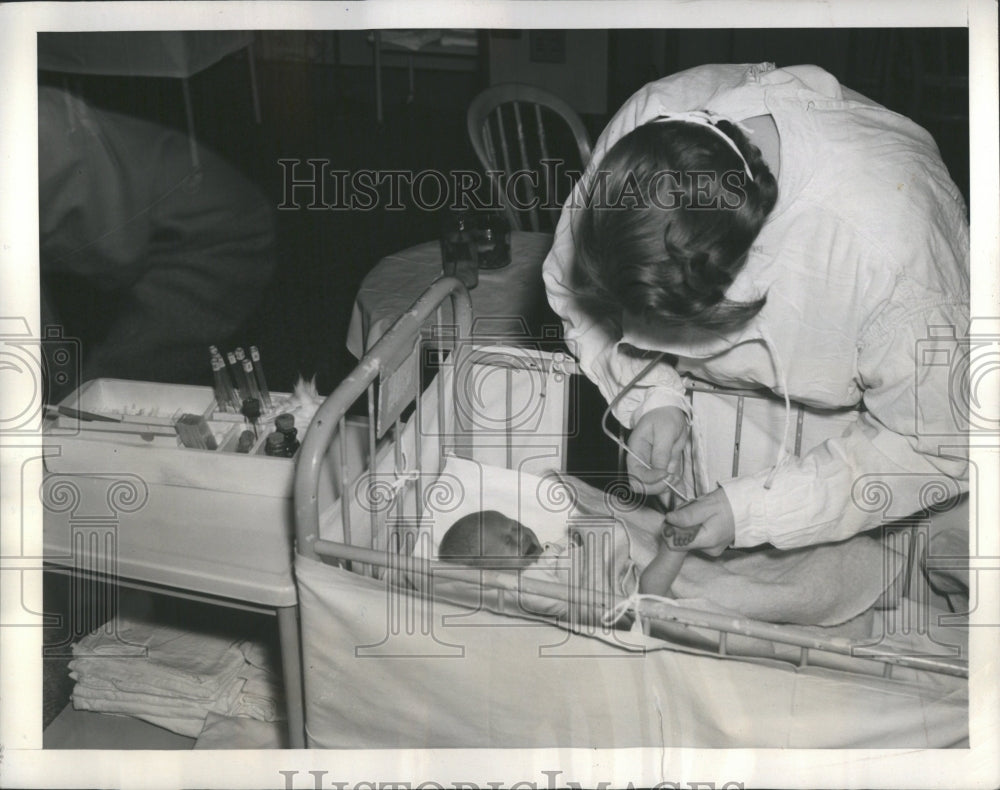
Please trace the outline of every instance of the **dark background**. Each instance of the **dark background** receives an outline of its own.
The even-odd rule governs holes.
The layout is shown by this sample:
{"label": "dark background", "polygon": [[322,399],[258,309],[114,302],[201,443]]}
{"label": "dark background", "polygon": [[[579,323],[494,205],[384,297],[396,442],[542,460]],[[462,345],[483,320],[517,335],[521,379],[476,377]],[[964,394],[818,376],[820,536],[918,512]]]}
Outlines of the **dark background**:
{"label": "dark background", "polygon": [[[341,34],[311,30],[297,33],[260,33],[255,51],[263,123],[254,124],[246,52],[236,53],[190,79],[198,138],[231,161],[261,187],[275,208],[282,202],[283,174],[278,159],[329,159],[331,169],[451,169],[479,167],[465,131],[465,111],[473,97],[491,83],[490,49],[527,31],[479,31],[479,55],[461,70],[417,62],[412,103],[407,101],[409,79],[403,57],[384,59],[384,121],[376,121],[373,68],[369,65],[349,65]],[[934,135],[956,183],[968,198],[968,38],[966,29],[762,30],[620,30],[607,32],[606,95],[597,97],[607,111],[582,115],[594,142],[612,113],[641,85],[658,77],[704,63],[773,61],[778,67],[811,62],[828,70],[846,85],[917,121]],[[404,211],[277,210],[278,272],[236,342],[260,347],[272,389],[289,390],[298,375],[317,376],[320,393],[327,394],[354,364],[344,345],[353,298],[364,275],[383,255],[438,237],[441,217],[413,206]],[[186,129],[181,89],[176,79],[72,76],[68,86],[98,105]],[[87,342],[101,336],[116,299],[79,281],[42,282],[55,298],[66,334]],[[66,85],[66,77],[42,72],[39,81]],[[207,353],[203,379],[189,383],[211,384]],[[546,32],[558,45],[560,31]],[[279,47],[290,39],[302,47]],[[554,54],[538,51],[540,59]]]}

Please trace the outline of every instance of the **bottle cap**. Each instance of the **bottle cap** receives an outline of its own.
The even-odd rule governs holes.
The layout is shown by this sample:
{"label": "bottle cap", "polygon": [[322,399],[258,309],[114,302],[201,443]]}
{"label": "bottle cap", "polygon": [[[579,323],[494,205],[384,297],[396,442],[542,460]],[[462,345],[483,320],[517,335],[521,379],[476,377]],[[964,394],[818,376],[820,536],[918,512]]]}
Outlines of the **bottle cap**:
{"label": "bottle cap", "polygon": [[256,438],[253,432],[249,430],[245,430],[239,435],[237,446],[237,452],[246,453],[250,450],[254,443]]}
{"label": "bottle cap", "polygon": [[244,417],[252,422],[256,421],[261,415],[261,405],[259,399],[255,398],[248,398],[243,401],[241,411]]}
{"label": "bottle cap", "polygon": [[286,413],[282,413],[275,418],[275,428],[279,431],[283,433],[293,430],[295,424],[293,415]]}

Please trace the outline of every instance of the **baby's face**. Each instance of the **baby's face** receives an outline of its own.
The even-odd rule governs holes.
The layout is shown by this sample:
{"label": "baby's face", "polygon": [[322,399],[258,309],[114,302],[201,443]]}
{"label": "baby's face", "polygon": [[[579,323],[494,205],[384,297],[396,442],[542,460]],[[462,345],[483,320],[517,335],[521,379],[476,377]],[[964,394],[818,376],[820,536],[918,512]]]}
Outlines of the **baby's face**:
{"label": "baby's face", "polygon": [[482,536],[482,557],[519,557],[532,558],[541,555],[543,548],[533,531],[514,520],[495,512],[485,515]]}

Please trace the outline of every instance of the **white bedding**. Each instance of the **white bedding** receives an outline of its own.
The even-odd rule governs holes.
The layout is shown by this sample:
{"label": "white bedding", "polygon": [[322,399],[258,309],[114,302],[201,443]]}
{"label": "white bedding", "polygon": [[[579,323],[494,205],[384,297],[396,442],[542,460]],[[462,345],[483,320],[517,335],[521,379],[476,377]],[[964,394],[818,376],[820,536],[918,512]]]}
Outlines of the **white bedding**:
{"label": "white bedding", "polygon": [[642,651],[619,649],[605,641],[547,625],[410,596],[381,582],[298,556],[296,570],[299,585],[303,636],[308,744],[316,748],[551,747],[888,747],[913,748],[959,746],[967,739],[967,690],[963,680],[928,684],[850,676],[815,668],[803,670],[775,662],[726,659],[670,650],[662,641],[630,633],[623,636]]}

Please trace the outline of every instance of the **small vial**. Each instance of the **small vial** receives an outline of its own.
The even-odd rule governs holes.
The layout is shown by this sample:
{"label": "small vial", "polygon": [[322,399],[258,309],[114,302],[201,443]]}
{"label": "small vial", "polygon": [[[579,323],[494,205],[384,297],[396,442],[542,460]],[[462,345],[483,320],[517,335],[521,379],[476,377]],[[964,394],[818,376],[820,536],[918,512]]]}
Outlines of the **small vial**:
{"label": "small vial", "polygon": [[236,450],[237,453],[249,453],[257,438],[252,430],[245,430],[240,435],[238,439]]}
{"label": "small vial", "polygon": [[268,435],[265,441],[265,454],[274,457],[285,457],[285,438],[282,433],[275,431]]}
{"label": "small vial", "polygon": [[292,457],[300,446],[297,436],[297,430],[294,425],[294,418],[292,414],[284,413],[275,418],[275,429],[282,434],[284,438],[284,444],[287,457]]}

